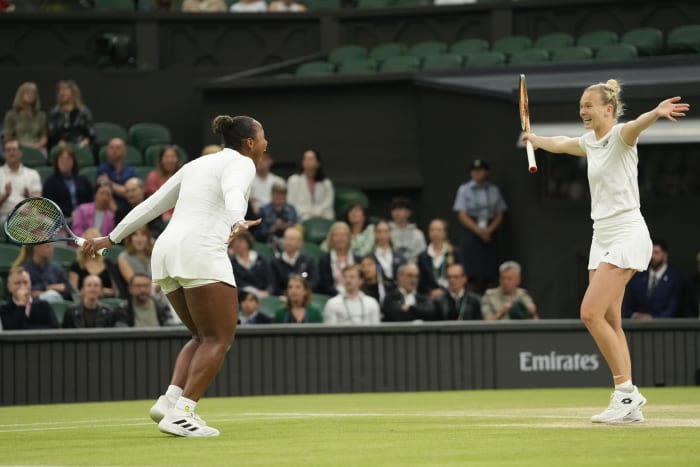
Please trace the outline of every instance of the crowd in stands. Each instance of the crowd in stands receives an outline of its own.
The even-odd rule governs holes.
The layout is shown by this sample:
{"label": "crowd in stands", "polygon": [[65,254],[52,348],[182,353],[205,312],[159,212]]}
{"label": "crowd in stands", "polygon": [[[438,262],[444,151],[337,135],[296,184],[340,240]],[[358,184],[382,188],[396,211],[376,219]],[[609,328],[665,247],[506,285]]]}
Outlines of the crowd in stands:
{"label": "crowd in stands", "polygon": [[[399,321],[539,319],[534,298],[521,286],[521,266],[513,260],[498,264],[493,238],[498,233],[507,207],[498,187],[489,181],[489,163],[477,158],[469,166],[470,180],[457,188],[453,209],[463,231],[459,244],[452,244],[445,219],[431,219],[426,234],[412,221],[413,210],[410,199],[397,195],[390,204],[387,219],[369,216],[367,197],[359,191],[344,204],[339,205],[337,188],[326,174],[320,152],[311,148],[302,152],[298,172],[285,179],[271,172],[274,161],[270,153],[260,159],[251,191],[248,217],[263,219],[260,226],[235,238],[228,249],[240,296],[240,320],[242,324],[289,323],[368,324]],[[0,221],[4,220],[18,202],[28,197],[42,195],[56,202],[77,234],[89,238],[105,235],[135,206],[145,200],[187,161],[181,149],[162,139],[148,148],[135,138],[101,137],[74,81],[61,81],[56,87],[56,104],[46,117],[40,105],[36,84],[23,83],[5,117],[2,135],[4,162],[0,169]],[[170,211],[128,236],[110,256],[92,258],[61,244],[22,246],[12,264],[2,275],[5,303],[0,306],[0,322],[4,329],[46,328],[135,327],[180,324],[162,292],[151,283],[150,257],[154,242],[172,216]],[[625,318],[644,319],[697,316],[700,305],[700,254],[695,282],[685,281],[669,263],[669,250],[664,240],[656,240],[649,270],[632,278],[625,300]],[[154,153],[148,172],[139,171],[126,160],[137,145],[145,153]],[[88,151],[87,161],[96,169],[88,175],[82,173],[78,156],[81,150]],[[25,154],[36,156],[34,169],[23,163]],[[219,151],[221,146],[203,148],[203,155]],[[41,176],[36,170],[42,166],[52,171]]]}

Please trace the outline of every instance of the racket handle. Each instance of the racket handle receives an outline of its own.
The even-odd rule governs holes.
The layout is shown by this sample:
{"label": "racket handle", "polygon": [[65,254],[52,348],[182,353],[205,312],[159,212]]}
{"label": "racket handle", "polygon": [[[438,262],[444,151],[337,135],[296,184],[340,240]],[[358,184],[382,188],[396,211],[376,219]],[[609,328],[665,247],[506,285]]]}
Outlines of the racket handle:
{"label": "racket handle", "polygon": [[[75,237],[75,242],[78,246],[82,247],[85,242],[85,239],[81,237]],[[107,248],[102,248],[98,250],[97,249],[97,254],[101,256],[105,256],[107,252]]]}
{"label": "racket handle", "polygon": [[531,142],[527,140],[526,145],[526,149],[528,161],[528,169],[530,173],[536,173],[538,170],[534,153],[534,149]]}

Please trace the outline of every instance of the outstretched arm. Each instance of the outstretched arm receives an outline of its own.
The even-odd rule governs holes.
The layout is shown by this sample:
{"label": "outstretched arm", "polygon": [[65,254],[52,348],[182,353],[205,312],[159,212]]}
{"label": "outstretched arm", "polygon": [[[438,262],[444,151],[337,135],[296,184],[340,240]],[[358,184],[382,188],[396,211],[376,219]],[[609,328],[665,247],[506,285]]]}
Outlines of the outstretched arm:
{"label": "outstretched arm", "polygon": [[523,142],[530,141],[535,149],[543,149],[551,153],[562,154],[567,154],[575,156],[584,157],[587,155],[580,146],[579,142],[579,138],[572,138],[564,136],[546,137],[536,135],[532,133],[525,133],[522,138]]}
{"label": "outstretched arm", "polygon": [[642,131],[646,130],[660,118],[666,118],[675,123],[677,121],[675,117],[683,117],[689,109],[689,104],[678,102],[682,99],[679,95],[665,100],[659,103],[656,108],[648,112],[642,114],[634,120],[625,123],[621,129],[621,135],[626,144],[631,146],[636,144],[638,138]]}

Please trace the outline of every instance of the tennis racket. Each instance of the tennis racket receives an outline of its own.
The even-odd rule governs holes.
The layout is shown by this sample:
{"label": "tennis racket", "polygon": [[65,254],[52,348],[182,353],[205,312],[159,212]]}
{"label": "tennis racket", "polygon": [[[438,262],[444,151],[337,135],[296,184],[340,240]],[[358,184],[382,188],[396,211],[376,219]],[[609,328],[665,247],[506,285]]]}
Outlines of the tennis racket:
{"label": "tennis racket", "polygon": [[[4,226],[5,233],[12,242],[24,245],[34,245],[62,241],[73,242],[80,246],[84,245],[85,239],[74,234],[70,229],[60,208],[51,200],[41,197],[32,197],[23,200],[15,207],[6,220]],[[107,249],[98,250],[98,254],[105,256]]]}
{"label": "tennis racket", "polygon": [[[529,117],[528,94],[525,75],[520,73],[519,84],[519,110],[522,130],[529,134],[530,131],[530,121]],[[529,172],[535,174],[538,170],[534,153],[534,149],[531,142],[527,140],[526,145],[526,149],[528,160]]]}

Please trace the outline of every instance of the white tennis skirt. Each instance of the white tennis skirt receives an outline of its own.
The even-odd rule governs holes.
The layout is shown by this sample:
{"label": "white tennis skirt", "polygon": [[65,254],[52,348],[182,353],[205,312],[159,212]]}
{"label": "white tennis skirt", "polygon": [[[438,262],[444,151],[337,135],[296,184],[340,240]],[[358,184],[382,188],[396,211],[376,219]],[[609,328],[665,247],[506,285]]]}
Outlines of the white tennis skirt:
{"label": "white tennis skirt", "polygon": [[653,246],[647,226],[640,211],[636,210],[627,211],[605,219],[594,221],[593,228],[593,234],[590,251],[588,269],[596,270],[601,262],[608,263],[621,268],[643,271],[647,269],[652,253]]}

